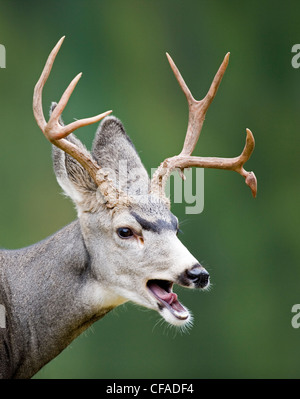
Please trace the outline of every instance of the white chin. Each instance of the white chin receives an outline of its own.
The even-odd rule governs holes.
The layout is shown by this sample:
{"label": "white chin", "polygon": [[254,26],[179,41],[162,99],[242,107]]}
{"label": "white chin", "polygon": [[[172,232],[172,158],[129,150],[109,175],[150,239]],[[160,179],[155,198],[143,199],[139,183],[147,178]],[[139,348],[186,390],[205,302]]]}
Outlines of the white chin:
{"label": "white chin", "polygon": [[165,320],[170,324],[176,326],[183,326],[191,323],[192,321],[192,317],[189,311],[187,309],[184,315],[181,311],[178,318],[165,307],[160,312],[160,313]]}

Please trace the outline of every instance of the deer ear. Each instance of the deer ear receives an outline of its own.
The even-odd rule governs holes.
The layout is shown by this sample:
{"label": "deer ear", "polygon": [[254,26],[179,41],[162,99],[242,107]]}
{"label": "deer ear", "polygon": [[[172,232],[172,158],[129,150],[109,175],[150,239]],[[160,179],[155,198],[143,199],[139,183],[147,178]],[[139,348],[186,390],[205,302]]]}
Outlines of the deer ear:
{"label": "deer ear", "polygon": [[132,142],[126,133],[123,125],[121,121],[113,116],[109,116],[102,121],[96,133],[92,148],[92,154],[100,166],[108,171],[116,187],[129,194],[138,195],[147,194],[149,187],[149,177]]}
{"label": "deer ear", "polygon": [[[52,152],[53,166],[56,177],[59,184],[62,188],[65,194],[70,197],[78,208],[86,203],[87,204],[91,204],[96,193],[97,187],[96,185],[88,173],[76,160],[60,149],[53,145],[52,148]],[[65,140],[68,140],[73,143],[83,151],[88,153],[88,150],[74,134],[70,134]],[[50,113],[51,114],[57,104],[52,102]],[[60,124],[64,126],[62,119],[60,119]]]}

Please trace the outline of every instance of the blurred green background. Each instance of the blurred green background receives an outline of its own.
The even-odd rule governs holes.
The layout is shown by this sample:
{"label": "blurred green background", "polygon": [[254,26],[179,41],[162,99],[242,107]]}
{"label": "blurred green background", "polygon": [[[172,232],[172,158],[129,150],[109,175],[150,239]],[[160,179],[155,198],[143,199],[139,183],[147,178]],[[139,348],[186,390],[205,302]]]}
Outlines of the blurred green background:
{"label": "blurred green background", "polygon": [[[185,334],[160,322],[157,313],[128,304],[114,310],[77,339],[62,353],[39,372],[35,378],[300,378],[300,330],[291,326],[293,304],[300,303],[299,236],[299,135],[300,71],[291,66],[291,47],[300,41],[300,2],[171,0],[7,1],[0,0],[0,43],[6,46],[6,69],[0,69],[1,156],[0,161],[1,201],[0,214],[0,246],[8,248],[24,247],[44,238],[76,218],[73,204],[62,196],[52,171],[50,146],[36,125],[32,113],[32,92],[49,52],[63,34],[66,38],[44,92],[44,108],[46,113],[50,102],[58,99],[69,82],[79,71],[84,73],[64,113],[66,123],[111,109],[123,122],[148,170],[158,165],[163,159],[180,151],[187,123],[186,101],[176,82],[165,57],[166,50],[171,54],[196,98],[203,98],[226,52],[231,51],[230,63],[217,95],[208,113],[195,154],[206,156],[237,156],[243,147],[246,126],[254,132],[257,146],[245,169],[255,170],[258,180],[258,197],[254,200],[241,177],[234,173],[212,170],[205,170],[205,202],[203,214],[185,215],[185,204],[175,204],[172,209],[182,222],[182,241],[210,272],[213,288],[205,293],[175,288],[183,302],[194,313],[194,327]],[[90,147],[96,126],[88,126],[77,133],[80,139]]]}

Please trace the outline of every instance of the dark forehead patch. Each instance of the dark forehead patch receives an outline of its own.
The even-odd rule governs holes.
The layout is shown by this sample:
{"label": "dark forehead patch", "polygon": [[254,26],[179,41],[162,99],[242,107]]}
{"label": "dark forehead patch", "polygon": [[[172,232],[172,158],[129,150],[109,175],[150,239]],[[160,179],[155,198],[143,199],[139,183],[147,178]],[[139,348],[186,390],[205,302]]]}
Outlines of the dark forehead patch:
{"label": "dark forehead patch", "polygon": [[144,230],[152,231],[158,233],[159,233],[164,230],[168,230],[177,231],[178,229],[178,223],[176,218],[174,215],[170,214],[171,219],[172,220],[168,221],[162,219],[158,219],[153,221],[150,221],[140,216],[132,210],[131,215],[134,217]]}

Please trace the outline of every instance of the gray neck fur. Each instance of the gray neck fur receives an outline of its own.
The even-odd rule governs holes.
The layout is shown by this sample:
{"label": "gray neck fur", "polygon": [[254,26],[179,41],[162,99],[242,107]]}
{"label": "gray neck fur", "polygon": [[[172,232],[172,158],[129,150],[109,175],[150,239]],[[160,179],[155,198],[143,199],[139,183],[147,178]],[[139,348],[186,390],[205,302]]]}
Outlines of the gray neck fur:
{"label": "gray neck fur", "polygon": [[[57,147],[53,147],[53,161],[55,175],[64,192],[74,201],[78,215],[77,220],[43,241],[24,249],[0,251],[0,305],[5,308],[6,326],[0,329],[0,378],[30,378],[44,365],[59,354],[74,338],[113,308],[129,301],[158,312],[169,323],[176,326],[188,326],[192,321],[192,315],[178,300],[176,294],[172,292],[173,283],[192,288],[206,288],[209,282],[208,274],[177,237],[178,221],[164,202],[149,193],[149,177],[136,151],[119,120],[111,116],[103,120],[96,133],[91,153],[94,158],[107,172],[116,187],[120,186],[122,192],[128,192],[133,200],[128,204],[113,208],[107,207],[93,180],[80,164]],[[66,138],[83,151],[88,151],[73,134]],[[124,231],[130,235],[124,237]]]}
{"label": "gray neck fur", "polygon": [[45,364],[60,353],[69,343],[94,322],[106,314],[111,309],[103,309],[99,310],[87,305],[84,300],[84,293],[88,280],[94,280],[90,261],[81,232],[79,221],[75,221],[45,240],[27,248],[12,251],[4,250],[0,251],[0,302],[6,308],[6,328],[0,328],[0,378],[29,378],[33,375]]}

